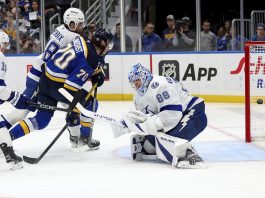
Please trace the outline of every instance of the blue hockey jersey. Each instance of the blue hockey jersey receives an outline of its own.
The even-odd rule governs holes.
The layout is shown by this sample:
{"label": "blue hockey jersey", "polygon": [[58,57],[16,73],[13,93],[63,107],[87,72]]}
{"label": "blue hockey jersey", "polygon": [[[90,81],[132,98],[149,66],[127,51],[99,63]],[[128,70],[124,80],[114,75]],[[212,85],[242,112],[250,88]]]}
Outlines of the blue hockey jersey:
{"label": "blue hockey jersey", "polygon": [[86,42],[82,37],[79,37],[63,48],[60,48],[46,64],[45,67],[45,71],[41,77],[39,86],[40,88],[39,98],[41,98],[42,103],[45,103],[42,98],[50,98],[54,100],[63,102],[67,103],[68,102],[58,91],[59,88],[64,87],[73,94],[83,86],[97,68],[99,64],[99,57],[93,44],[89,41]]}

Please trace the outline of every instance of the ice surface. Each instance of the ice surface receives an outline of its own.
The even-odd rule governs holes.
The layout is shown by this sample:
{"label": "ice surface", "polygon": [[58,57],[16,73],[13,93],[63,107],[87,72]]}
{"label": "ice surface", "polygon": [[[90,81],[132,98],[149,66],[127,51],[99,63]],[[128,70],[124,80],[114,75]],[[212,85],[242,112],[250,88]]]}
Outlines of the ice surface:
{"label": "ice surface", "polygon": [[[129,142],[129,134],[114,140],[110,126],[106,123],[99,121],[95,123],[93,137],[101,141],[101,148],[96,151],[81,153],[74,153],[70,149],[67,130],[42,160],[36,165],[25,164],[22,170],[11,171],[5,162],[4,157],[0,155],[0,198],[97,198],[128,197],[137,198],[141,197],[160,198],[191,198],[206,197],[222,198],[227,197],[235,198],[264,197],[265,169],[265,142],[244,144],[244,104],[214,104],[210,103],[205,106],[208,117],[208,128],[193,140],[194,144],[201,156],[206,160],[208,165],[208,169],[185,170],[173,169],[170,164],[155,162],[135,162],[130,159]],[[14,147],[17,154],[33,157],[38,157],[57,134],[64,125],[64,113],[56,113],[50,125],[44,130],[34,132],[14,142]],[[123,110],[132,108],[131,102],[100,102],[99,112],[118,118],[121,116]],[[1,112],[8,111],[8,107],[2,105],[0,108]]]}

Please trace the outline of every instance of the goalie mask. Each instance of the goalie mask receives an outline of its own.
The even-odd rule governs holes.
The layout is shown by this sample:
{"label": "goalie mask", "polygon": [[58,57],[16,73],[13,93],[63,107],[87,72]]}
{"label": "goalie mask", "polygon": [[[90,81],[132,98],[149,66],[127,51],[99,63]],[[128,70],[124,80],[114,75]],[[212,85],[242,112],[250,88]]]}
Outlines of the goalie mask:
{"label": "goalie mask", "polygon": [[133,89],[134,89],[140,93],[140,95],[144,95],[146,93],[148,86],[151,81],[153,77],[150,71],[148,70],[143,66],[139,63],[135,65],[134,65],[128,75],[128,78],[131,85]]}

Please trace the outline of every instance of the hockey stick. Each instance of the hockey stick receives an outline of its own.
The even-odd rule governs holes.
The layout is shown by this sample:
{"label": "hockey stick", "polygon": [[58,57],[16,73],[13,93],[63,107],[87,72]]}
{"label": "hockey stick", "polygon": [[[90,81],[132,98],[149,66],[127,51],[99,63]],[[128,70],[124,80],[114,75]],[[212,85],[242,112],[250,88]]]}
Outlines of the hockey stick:
{"label": "hockey stick", "polygon": [[[96,110],[96,102],[97,92],[97,88],[96,86],[94,93],[93,108],[93,112],[97,111]],[[93,128],[92,126],[89,136],[89,140],[88,138],[89,142],[88,143],[89,147],[93,146],[91,144],[92,138]]]}
{"label": "hockey stick", "polygon": [[[124,125],[119,121],[114,118],[101,114],[94,112],[90,111],[86,109],[79,103],[77,103],[76,106],[79,111],[84,115],[88,117],[110,123],[111,124],[118,126],[124,127]],[[71,102],[72,101],[74,97],[67,91],[63,88],[60,88],[59,91],[65,98]]]}
{"label": "hockey stick", "polygon": [[54,111],[59,111],[68,112],[68,109],[56,107],[57,106],[53,106],[37,103],[32,102],[30,101],[25,102],[30,106],[34,107],[38,109],[44,109]]}
{"label": "hockey stick", "polygon": [[[39,157],[35,158],[24,156],[23,155],[23,159],[26,163],[33,164],[37,164],[44,156],[50,149],[63,133],[68,127],[69,125],[68,121],[61,130],[53,140],[48,146],[41,154]],[[67,113],[68,111],[68,114],[72,112],[74,109],[77,103],[79,102],[83,95],[81,90],[79,90],[75,95],[72,100],[70,104]],[[88,94],[88,96],[90,96],[97,86],[97,83],[94,85],[93,86]]]}

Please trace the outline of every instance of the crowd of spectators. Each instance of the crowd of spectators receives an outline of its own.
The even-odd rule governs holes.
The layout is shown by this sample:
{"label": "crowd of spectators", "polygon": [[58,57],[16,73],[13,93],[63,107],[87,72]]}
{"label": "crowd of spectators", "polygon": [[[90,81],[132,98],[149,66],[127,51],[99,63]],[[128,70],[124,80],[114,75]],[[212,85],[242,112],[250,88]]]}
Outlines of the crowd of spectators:
{"label": "crowd of spectators", "polygon": [[[41,53],[41,40],[40,36],[42,15],[40,7],[40,0],[0,0],[0,28],[7,33],[10,39],[10,45],[8,48],[8,53],[17,53],[19,48],[20,53]],[[155,24],[151,22],[148,22],[143,29],[142,38],[142,51],[146,52],[167,51],[194,51],[197,45],[195,28],[192,24],[192,22],[188,16],[185,16],[178,20],[173,15],[169,14],[165,20],[165,28],[161,33],[155,32]],[[207,19],[202,21],[200,43],[200,51],[216,51],[237,50],[241,50],[242,41],[243,39],[243,45],[248,39],[246,38],[242,38],[233,31],[231,27],[231,21],[224,21],[224,25],[215,31],[211,27],[211,22]],[[48,28],[48,21],[54,14],[59,13],[62,19],[64,11],[69,7],[72,0],[54,0],[52,1],[45,1],[45,24]],[[265,25],[261,23],[256,25],[256,35],[250,40],[257,41],[265,41]],[[114,47],[112,51],[117,52],[121,52],[120,39],[120,23],[117,22],[114,35]],[[126,52],[131,52],[133,48],[132,40],[129,35],[126,34]],[[91,22],[86,29],[88,37],[91,37],[96,28],[96,24]],[[49,36],[49,28],[46,29],[46,35]]]}
{"label": "crowd of spectators", "polygon": [[[0,28],[7,33],[10,39],[10,45],[8,48],[8,53],[16,53],[20,50],[20,53],[41,53],[41,25],[42,15],[40,7],[40,0],[0,0]],[[63,14],[66,9],[70,7],[71,0],[55,0],[51,1],[45,1],[45,7],[44,11],[45,17],[45,23],[46,27],[48,27],[49,20],[54,14],[59,13],[62,19]],[[46,28],[46,36],[48,37],[50,33],[48,28]]]}
{"label": "crowd of spectators", "polygon": [[[167,15],[165,22],[165,28],[161,34],[155,33],[155,24],[149,21],[143,29],[142,44],[142,51],[147,52],[172,51],[195,51],[197,43],[196,40],[196,33],[193,29],[192,22],[189,17],[185,16],[178,20],[172,15]],[[210,20],[206,19],[202,21],[200,40],[200,51],[220,51],[237,50],[241,50],[242,40],[244,45],[248,40],[257,41],[265,41],[265,25],[262,23],[258,23],[256,26],[256,33],[253,38],[242,38],[241,35],[236,35],[231,26],[231,21],[227,20],[224,23],[216,32],[212,30]],[[119,41],[119,37],[116,37],[114,46],[117,45],[119,50],[120,45]],[[126,43],[126,51],[130,53],[130,41]],[[126,35],[126,41],[129,40],[128,35]]]}

